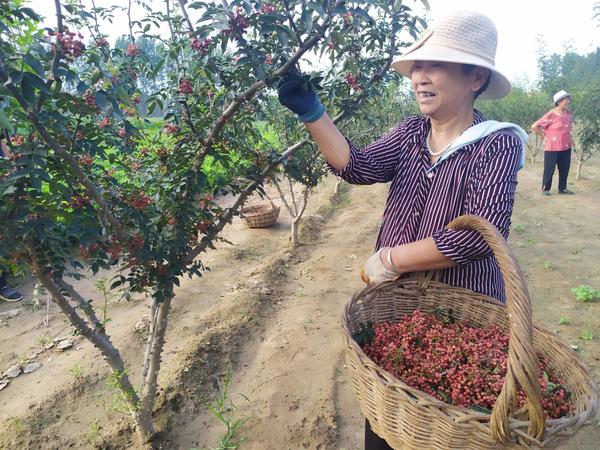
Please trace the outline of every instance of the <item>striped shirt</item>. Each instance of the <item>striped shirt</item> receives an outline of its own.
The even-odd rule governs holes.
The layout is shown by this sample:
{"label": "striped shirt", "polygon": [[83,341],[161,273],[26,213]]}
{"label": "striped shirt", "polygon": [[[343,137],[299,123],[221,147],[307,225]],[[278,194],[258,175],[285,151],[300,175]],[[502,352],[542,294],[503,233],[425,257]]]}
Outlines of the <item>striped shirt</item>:
{"label": "striped shirt", "polygon": [[[457,151],[430,173],[425,173],[432,165],[425,141],[431,126],[429,118],[418,116],[406,119],[379,140],[360,150],[349,141],[351,156],[348,165],[340,172],[332,171],[350,183],[356,184],[391,183],[376,248],[397,246],[432,237],[439,251],[456,262],[456,266],[442,271],[441,281],[454,286],[466,288],[504,301],[504,286],[499,268],[488,245],[477,232],[466,230],[460,231],[445,229],[446,225],[458,216],[472,214],[484,217],[497,227],[504,237],[508,237],[522,147],[520,139],[510,130],[499,130]],[[486,119],[479,111],[475,111],[474,125]]]}

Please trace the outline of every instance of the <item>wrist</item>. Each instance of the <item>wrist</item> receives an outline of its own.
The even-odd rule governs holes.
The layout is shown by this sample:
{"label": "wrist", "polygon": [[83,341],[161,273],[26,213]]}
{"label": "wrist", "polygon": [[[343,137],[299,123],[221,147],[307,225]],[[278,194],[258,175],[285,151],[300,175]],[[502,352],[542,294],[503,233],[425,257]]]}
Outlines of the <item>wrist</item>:
{"label": "wrist", "polygon": [[381,261],[385,268],[394,272],[401,273],[397,268],[393,261],[393,252],[394,248],[390,247],[386,247],[382,249],[380,256]]}
{"label": "wrist", "polygon": [[324,105],[317,99],[313,108],[307,113],[300,115],[300,120],[305,123],[314,122],[321,118],[325,111]]}
{"label": "wrist", "polygon": [[389,261],[392,265],[393,269],[401,273],[406,271],[402,266],[402,246],[398,246],[390,248],[389,257]]}

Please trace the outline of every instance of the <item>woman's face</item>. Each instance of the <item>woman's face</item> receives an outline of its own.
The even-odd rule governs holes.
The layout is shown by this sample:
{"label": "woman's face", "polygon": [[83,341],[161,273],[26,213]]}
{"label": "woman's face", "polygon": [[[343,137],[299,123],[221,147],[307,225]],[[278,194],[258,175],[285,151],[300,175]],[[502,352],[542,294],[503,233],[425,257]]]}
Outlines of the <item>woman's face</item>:
{"label": "woman's face", "polygon": [[564,108],[568,108],[568,107],[570,104],[571,100],[569,96],[567,96],[559,101],[557,104],[558,107]]}
{"label": "woman's face", "polygon": [[461,111],[471,109],[474,101],[474,94],[484,85],[486,72],[484,69],[477,68],[467,75],[463,71],[462,64],[445,62],[429,61],[415,61],[411,71],[411,81],[421,113],[437,119],[451,118]]}

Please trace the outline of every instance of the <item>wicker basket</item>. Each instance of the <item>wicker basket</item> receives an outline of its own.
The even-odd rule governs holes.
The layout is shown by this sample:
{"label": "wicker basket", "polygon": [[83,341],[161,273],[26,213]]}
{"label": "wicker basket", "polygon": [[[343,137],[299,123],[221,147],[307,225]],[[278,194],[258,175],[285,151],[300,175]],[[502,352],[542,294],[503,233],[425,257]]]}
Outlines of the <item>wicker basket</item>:
{"label": "wicker basket", "polygon": [[271,226],[276,222],[281,208],[270,205],[254,205],[242,209],[242,214],[249,228],[263,228]]}
{"label": "wicker basket", "polygon": [[[504,277],[507,301],[505,305],[487,296],[432,280],[432,274],[420,275],[394,282],[387,282],[367,288],[355,294],[345,308],[342,324],[346,340],[346,358],[351,373],[352,387],[361,409],[376,434],[384,438],[392,448],[406,450],[428,449],[457,450],[512,449],[538,447],[550,448],[575,434],[578,429],[592,420],[596,413],[599,393],[587,369],[573,350],[561,341],[549,330],[532,325],[530,301],[523,277],[503,238],[489,222],[474,216],[461,216],[448,226],[455,229],[473,229],[479,231],[492,248]],[[388,372],[378,367],[362,350],[352,336],[358,332],[361,324],[399,321],[403,316],[418,310],[432,314],[437,307],[451,308],[456,319],[479,327],[493,322],[509,333],[508,368],[503,388],[492,412],[488,414],[445,403],[407,385]],[[540,396],[535,350],[541,352],[572,394],[573,410],[567,417],[546,420],[539,402]],[[511,407],[519,385],[529,397],[526,406],[517,412]]]}

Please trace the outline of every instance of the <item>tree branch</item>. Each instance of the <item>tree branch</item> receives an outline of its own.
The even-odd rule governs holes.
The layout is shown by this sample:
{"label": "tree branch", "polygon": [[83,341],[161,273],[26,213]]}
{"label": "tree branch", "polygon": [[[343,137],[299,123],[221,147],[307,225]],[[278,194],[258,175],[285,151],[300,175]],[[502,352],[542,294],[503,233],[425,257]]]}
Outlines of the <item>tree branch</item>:
{"label": "tree branch", "polygon": [[280,196],[280,198],[282,202],[290,214],[290,216],[294,216],[294,212],[291,207],[287,201],[283,192],[277,180],[276,176],[270,176],[270,178],[275,186]]}
{"label": "tree branch", "polygon": [[131,15],[131,0],[128,0],[128,10],[127,8],[128,25],[130,38],[132,43],[135,43],[135,38],[133,34],[132,28]]}
{"label": "tree branch", "polygon": [[283,2],[285,9],[285,13],[289,23],[296,36],[296,39],[298,43],[300,48],[304,47],[304,44],[302,40],[301,35],[295,23],[291,14],[290,13],[290,9],[288,0],[283,0]]}
{"label": "tree branch", "polygon": [[71,285],[62,279],[58,279],[54,281],[63,291],[67,292],[70,297],[78,303],[81,309],[88,318],[94,329],[97,333],[101,334],[105,334],[103,325],[97,317],[94,311],[90,302],[85,300]]}
{"label": "tree branch", "polygon": [[178,2],[181,12],[185,19],[188,26],[190,33],[194,33],[194,28],[192,23],[186,10],[185,7],[183,0],[178,0]]}
{"label": "tree branch", "polygon": [[293,216],[296,217],[298,213],[298,208],[295,197],[294,188],[292,181],[290,177],[286,177],[288,181],[291,196],[291,200],[294,208]]}
{"label": "tree branch", "polygon": [[103,333],[99,333],[92,329],[78,314],[61,292],[60,288],[54,281],[50,275],[50,269],[42,267],[37,259],[34,247],[29,244],[28,249],[31,260],[31,267],[34,274],[50,295],[54,302],[68,318],[71,324],[98,349],[106,357],[106,361],[113,371],[120,372],[119,385],[120,389],[127,393],[127,402],[134,420],[137,420],[137,409],[139,398],[124,369],[124,363],[118,351],[112,344],[107,336]]}

